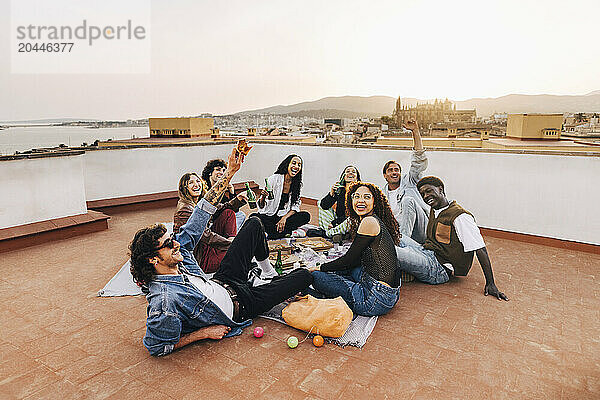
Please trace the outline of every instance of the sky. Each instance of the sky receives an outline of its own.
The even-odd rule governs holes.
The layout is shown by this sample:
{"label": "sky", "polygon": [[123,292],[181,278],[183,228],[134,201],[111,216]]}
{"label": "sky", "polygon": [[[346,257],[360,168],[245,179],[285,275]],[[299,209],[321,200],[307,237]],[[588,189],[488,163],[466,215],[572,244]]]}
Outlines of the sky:
{"label": "sky", "polygon": [[[180,116],[204,113],[222,114],[343,95],[369,96],[376,95],[463,100],[475,97],[497,97],[512,93],[578,95],[600,89],[600,52],[597,47],[597,17],[600,13],[600,2],[596,0],[550,1],[395,0],[385,1],[322,0],[256,1],[210,1],[198,0],[148,1],[150,51],[147,68],[141,73],[12,73],[11,54],[16,51],[10,40],[16,35],[11,26],[11,0],[0,0],[0,109],[0,121],[51,118],[127,119],[154,116]],[[94,3],[87,0],[73,0],[80,7]],[[102,17],[91,12],[90,19]]]}

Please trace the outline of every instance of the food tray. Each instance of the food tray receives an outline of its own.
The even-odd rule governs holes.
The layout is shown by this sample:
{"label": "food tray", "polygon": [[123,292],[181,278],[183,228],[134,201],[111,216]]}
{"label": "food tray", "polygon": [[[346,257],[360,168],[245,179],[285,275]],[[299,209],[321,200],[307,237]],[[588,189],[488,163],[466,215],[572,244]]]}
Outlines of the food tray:
{"label": "food tray", "polygon": [[333,248],[333,244],[326,239],[319,237],[311,237],[309,238],[300,238],[296,240],[296,243],[303,246],[309,247],[316,251],[320,251],[329,249]]}
{"label": "food tray", "polygon": [[290,245],[288,240],[284,239],[281,239],[277,240],[268,240],[269,252],[271,254],[277,254],[277,250],[281,250],[283,255],[284,254],[290,254],[292,249],[292,246]]}

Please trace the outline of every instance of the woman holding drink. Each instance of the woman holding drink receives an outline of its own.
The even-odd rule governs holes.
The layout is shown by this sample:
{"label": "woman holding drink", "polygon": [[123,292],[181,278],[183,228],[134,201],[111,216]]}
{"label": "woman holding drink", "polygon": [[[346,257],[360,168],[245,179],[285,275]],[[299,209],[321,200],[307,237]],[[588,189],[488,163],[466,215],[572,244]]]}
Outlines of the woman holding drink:
{"label": "woman holding drink", "polygon": [[345,204],[346,196],[346,192],[351,183],[355,182],[360,180],[360,174],[358,170],[355,166],[349,165],[341,173],[339,181],[336,181],[327,194],[318,204],[319,212],[319,228],[308,230],[307,236],[318,236],[331,238],[335,235],[344,235],[348,233],[348,222],[346,218],[346,208]]}
{"label": "woman holding drink", "polygon": [[299,227],[309,222],[310,218],[310,214],[305,211],[300,211],[300,193],[302,185],[302,169],[303,165],[302,160],[299,156],[292,154],[285,158],[279,165],[275,173],[266,179],[266,187],[272,190],[272,199],[267,190],[262,190],[257,200],[258,206],[258,213],[252,214],[259,217],[262,221],[269,239],[278,239],[290,234]]}

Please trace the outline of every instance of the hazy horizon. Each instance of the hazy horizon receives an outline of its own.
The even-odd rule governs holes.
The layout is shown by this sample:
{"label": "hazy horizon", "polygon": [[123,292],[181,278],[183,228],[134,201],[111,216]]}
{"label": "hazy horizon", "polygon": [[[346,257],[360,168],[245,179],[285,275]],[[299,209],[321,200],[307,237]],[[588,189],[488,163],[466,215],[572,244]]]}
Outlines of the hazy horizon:
{"label": "hazy horizon", "polygon": [[[600,53],[595,50],[595,20],[600,8],[598,1],[576,0],[566,7],[563,2],[503,1],[481,2],[462,0],[451,3],[440,1],[383,1],[372,4],[353,1],[256,2],[231,1],[220,4],[182,0],[167,3],[151,1],[151,72],[146,74],[12,74],[10,63],[12,29],[4,29],[0,35],[0,75],[0,121],[70,118],[113,120],[145,118],[149,116],[195,115],[207,112],[217,115],[341,96],[399,96],[423,99],[444,98],[461,101],[473,98],[493,98],[513,94],[585,95],[600,88]],[[11,27],[10,0],[0,0],[0,24]],[[102,17],[94,13],[94,3],[89,1],[90,19]]]}

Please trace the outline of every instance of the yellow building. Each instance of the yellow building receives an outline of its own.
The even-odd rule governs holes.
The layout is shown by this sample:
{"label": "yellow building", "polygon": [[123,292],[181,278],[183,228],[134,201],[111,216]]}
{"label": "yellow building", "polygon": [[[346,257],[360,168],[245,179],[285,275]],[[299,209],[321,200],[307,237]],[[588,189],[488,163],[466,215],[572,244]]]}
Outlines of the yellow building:
{"label": "yellow building", "polygon": [[563,114],[508,114],[507,125],[507,132],[505,136],[522,140],[538,140],[542,139],[559,140],[563,122]]}
{"label": "yellow building", "polygon": [[149,118],[150,137],[204,137],[202,136],[210,137],[213,132],[214,126],[214,118]]}

